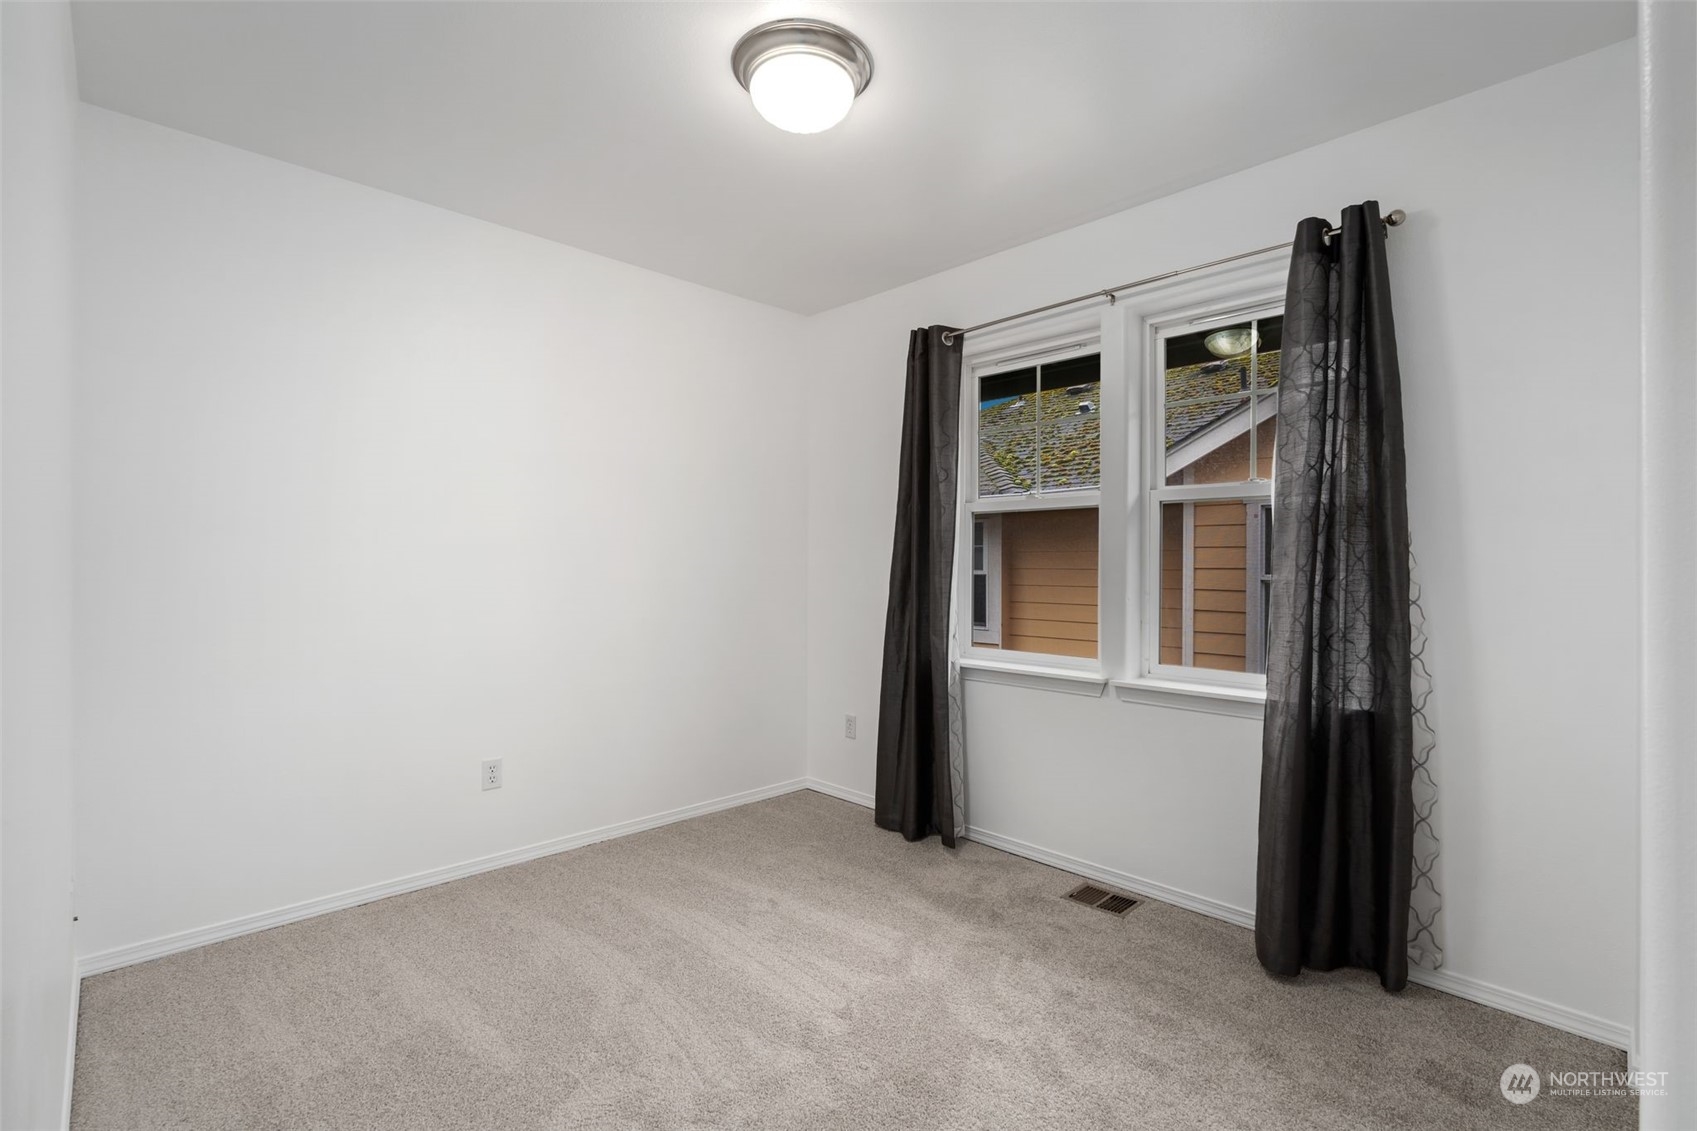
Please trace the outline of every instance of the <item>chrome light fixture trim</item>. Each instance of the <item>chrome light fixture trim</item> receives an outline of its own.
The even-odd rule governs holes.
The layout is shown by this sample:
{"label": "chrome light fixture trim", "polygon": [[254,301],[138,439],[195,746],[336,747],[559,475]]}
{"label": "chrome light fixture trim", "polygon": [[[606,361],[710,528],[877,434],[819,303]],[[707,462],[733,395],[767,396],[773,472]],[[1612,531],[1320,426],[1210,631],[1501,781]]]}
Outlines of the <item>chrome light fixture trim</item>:
{"label": "chrome light fixture trim", "polygon": [[733,71],[740,85],[748,91],[754,71],[763,63],[778,56],[799,53],[821,56],[839,64],[851,77],[856,97],[866,89],[872,79],[873,67],[870,52],[859,38],[839,26],[823,21],[804,18],[784,18],[759,25],[743,35],[734,47],[731,60]]}

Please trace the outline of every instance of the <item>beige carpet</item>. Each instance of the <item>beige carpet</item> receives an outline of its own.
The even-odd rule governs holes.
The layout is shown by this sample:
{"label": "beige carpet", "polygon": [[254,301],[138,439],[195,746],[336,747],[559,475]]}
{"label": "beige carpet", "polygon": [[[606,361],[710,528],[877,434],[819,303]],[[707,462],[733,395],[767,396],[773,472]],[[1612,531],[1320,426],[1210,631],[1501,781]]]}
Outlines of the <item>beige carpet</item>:
{"label": "beige carpet", "polygon": [[1071,876],[973,843],[954,853],[874,829],[867,810],[805,791],[90,978],[83,986],[73,1109],[74,1128],[379,1128],[403,1130],[492,1128],[1337,1128],[1634,1127],[1635,1100],[1546,1096],[1512,1107],[1498,1093],[1501,1070],[1521,1060],[1541,1070],[1620,1070],[1623,1053],[1420,987],[1392,997],[1360,971],[1275,981],[1257,967],[1248,931],[1165,905],[1147,902],[1122,919],[1063,900]]}

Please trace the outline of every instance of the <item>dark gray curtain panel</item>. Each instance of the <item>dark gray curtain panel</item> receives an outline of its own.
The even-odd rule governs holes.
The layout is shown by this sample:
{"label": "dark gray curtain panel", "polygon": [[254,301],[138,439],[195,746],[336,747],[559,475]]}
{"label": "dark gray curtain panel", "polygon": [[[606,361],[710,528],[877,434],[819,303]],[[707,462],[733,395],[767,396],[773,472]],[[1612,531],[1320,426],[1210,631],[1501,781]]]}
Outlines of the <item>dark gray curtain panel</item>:
{"label": "dark gray curtain panel", "polygon": [[936,833],[952,848],[961,825],[960,726],[958,686],[951,671],[952,618],[951,613],[955,558],[961,340],[944,344],[945,326],[911,331],[900,459],[900,479],[882,665],[874,813],[877,825],[900,832],[910,842]]}
{"label": "dark gray curtain panel", "polygon": [[1383,224],[1376,201],[1349,208],[1328,242],[1324,219],[1304,219],[1297,229],[1288,283],[1278,415],[1274,540],[1257,878],[1256,947],[1261,964],[1278,975],[1351,965],[1375,970],[1386,990],[1406,985],[1412,850],[1412,733],[1409,567],[1403,416]]}

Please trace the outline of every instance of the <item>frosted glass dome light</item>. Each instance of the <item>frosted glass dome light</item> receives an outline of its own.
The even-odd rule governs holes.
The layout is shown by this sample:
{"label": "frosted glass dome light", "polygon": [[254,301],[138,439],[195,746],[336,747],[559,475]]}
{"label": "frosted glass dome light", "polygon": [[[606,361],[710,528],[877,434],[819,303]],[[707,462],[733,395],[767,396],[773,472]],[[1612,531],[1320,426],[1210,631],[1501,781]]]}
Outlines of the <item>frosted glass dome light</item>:
{"label": "frosted glass dome light", "polygon": [[834,126],[848,114],[855,97],[853,79],[837,61],[819,55],[799,52],[775,56],[759,64],[750,79],[749,92],[756,110],[770,123],[788,132],[800,134],[819,133]]}
{"label": "frosted glass dome light", "polygon": [[770,123],[790,133],[811,134],[830,129],[846,117],[856,98],[870,82],[872,67],[870,54],[856,37],[835,25],[808,19],[785,19],[761,25],[744,35],[733,50],[732,67],[739,82],[749,93],[756,110]]}

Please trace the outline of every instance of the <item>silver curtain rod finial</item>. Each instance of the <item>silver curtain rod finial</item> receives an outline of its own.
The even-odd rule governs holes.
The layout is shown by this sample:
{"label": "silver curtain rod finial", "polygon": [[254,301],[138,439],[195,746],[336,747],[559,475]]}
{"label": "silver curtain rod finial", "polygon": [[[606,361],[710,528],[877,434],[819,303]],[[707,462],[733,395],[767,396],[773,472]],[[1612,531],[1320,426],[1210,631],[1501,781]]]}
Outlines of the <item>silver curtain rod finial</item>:
{"label": "silver curtain rod finial", "polygon": [[[1400,226],[1407,220],[1407,213],[1399,207],[1381,216],[1381,225],[1387,229]],[[1337,234],[1342,229],[1329,226],[1322,231],[1322,240],[1329,243],[1331,237]]]}

